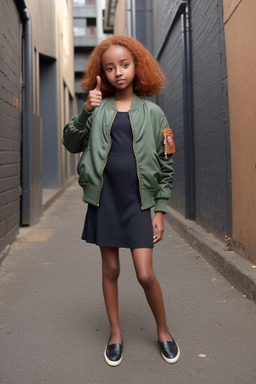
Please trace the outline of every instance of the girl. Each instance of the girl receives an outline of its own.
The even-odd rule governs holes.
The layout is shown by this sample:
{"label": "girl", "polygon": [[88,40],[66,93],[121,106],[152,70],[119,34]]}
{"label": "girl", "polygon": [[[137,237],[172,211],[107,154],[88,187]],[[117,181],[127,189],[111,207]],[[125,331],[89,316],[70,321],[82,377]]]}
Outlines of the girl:
{"label": "girl", "polygon": [[[123,356],[123,342],[118,307],[119,247],[130,248],[138,280],[145,292],[146,297],[155,318],[161,355],[167,363],[174,363],[179,359],[180,350],[168,330],[162,292],[153,270],[152,261],[153,246],[162,239],[164,230],[164,213],[166,213],[167,201],[170,196],[172,183],[174,146],[171,129],[163,112],[157,105],[148,100],[142,100],[140,96],[152,96],[164,88],[164,77],[158,65],[149,52],[135,39],[124,36],[114,36],[103,41],[95,48],[89,60],[88,67],[81,84],[83,88],[89,95],[79,114],[73,117],[64,129],[63,142],[66,148],[73,153],[83,152],[78,165],[79,183],[83,189],[83,199],[88,206],[82,237],[86,242],[99,244],[102,258],[102,284],[105,303],[110,326],[110,338],[104,352],[105,361],[111,366],[119,365]],[[150,210],[153,206],[155,213],[152,221]]]}

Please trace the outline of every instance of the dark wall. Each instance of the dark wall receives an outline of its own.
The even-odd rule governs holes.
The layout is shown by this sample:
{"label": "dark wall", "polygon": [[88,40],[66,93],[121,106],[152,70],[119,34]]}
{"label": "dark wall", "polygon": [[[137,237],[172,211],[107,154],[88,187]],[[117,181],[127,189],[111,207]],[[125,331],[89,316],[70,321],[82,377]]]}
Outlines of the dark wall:
{"label": "dark wall", "polygon": [[19,15],[15,5],[14,1],[1,1],[0,4],[0,99],[0,251],[9,243],[14,239],[19,227],[20,211],[20,147],[21,135],[20,90],[20,75],[21,67],[20,63],[21,45],[21,29]]}
{"label": "dark wall", "polygon": [[231,234],[231,201],[230,142],[226,64],[224,32],[222,8],[222,0],[208,0],[200,4],[193,0],[191,10],[193,53],[193,78],[194,102],[195,148],[196,182],[196,220],[202,222],[207,229],[216,231],[221,234]]}
{"label": "dark wall", "polygon": [[40,64],[39,68],[40,76],[40,115],[42,119],[42,157],[43,179],[43,188],[58,188],[59,184],[58,179],[58,154],[57,147],[58,149],[57,114],[57,96],[56,83],[57,85],[56,61],[47,57],[40,55]]}
{"label": "dark wall", "polygon": [[[213,232],[220,237],[231,234],[232,219],[231,214],[231,187],[230,150],[227,79],[224,32],[222,9],[222,0],[206,0],[202,2],[191,0],[190,5],[191,40],[192,52],[193,100],[195,183],[195,220],[207,230]],[[181,19],[176,13],[181,3],[179,0],[161,2],[153,0],[153,51],[168,79],[168,85],[158,98],[159,104],[163,108],[174,131],[174,137],[176,144],[174,187],[170,204],[179,211],[185,212],[184,130],[184,118],[183,109],[184,103],[183,84],[184,80],[183,69],[183,53]],[[165,46],[161,46],[165,40]]]}
{"label": "dark wall", "polygon": [[163,0],[159,1],[157,0],[153,0],[153,24],[152,28],[153,34],[153,53],[155,57],[157,56],[161,46],[165,38],[168,33],[169,28],[172,23],[181,0]]}
{"label": "dark wall", "polygon": [[152,0],[138,0],[140,1],[136,1],[136,39],[140,41],[148,50],[152,52],[153,48],[152,43],[152,35],[153,37],[152,30]]}
{"label": "dark wall", "polygon": [[157,102],[159,104],[166,114],[170,125],[173,130],[176,150],[175,159],[175,173],[173,185],[173,189],[171,203],[177,210],[184,214],[185,214],[185,179],[184,156],[184,133],[183,110],[183,90],[182,67],[182,42],[180,30],[180,21],[175,23],[173,28],[171,38],[169,38],[160,60],[161,67],[168,81],[165,90],[158,95]]}

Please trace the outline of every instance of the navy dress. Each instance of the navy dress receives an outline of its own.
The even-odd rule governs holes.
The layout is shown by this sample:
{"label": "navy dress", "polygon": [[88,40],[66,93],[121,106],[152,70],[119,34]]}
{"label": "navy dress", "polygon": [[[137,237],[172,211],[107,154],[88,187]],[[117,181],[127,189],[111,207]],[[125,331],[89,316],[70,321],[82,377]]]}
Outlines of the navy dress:
{"label": "navy dress", "polygon": [[133,139],[129,116],[128,112],[118,112],[112,126],[111,133],[112,144],[103,174],[103,187],[101,192],[99,208],[89,204],[83,230],[82,239],[90,243],[94,243],[100,246],[110,247],[137,248],[153,248],[153,232],[150,209],[145,210],[141,210],[139,187],[139,183],[137,175],[136,161],[133,149]]}

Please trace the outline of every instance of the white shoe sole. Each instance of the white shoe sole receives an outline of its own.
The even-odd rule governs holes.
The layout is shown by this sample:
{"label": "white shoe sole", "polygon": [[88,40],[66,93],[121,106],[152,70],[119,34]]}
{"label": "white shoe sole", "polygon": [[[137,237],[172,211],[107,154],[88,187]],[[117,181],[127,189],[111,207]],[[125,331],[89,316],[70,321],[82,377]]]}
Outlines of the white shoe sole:
{"label": "white shoe sole", "polygon": [[171,359],[169,359],[161,352],[162,357],[165,361],[166,362],[170,364],[174,364],[175,363],[179,360],[180,356],[180,350],[178,345],[176,342],[176,344],[178,348],[178,352],[175,358]]}
{"label": "white shoe sole", "polygon": [[108,358],[106,353],[107,347],[106,347],[104,351],[104,356],[105,360],[108,365],[113,367],[118,366],[121,362],[123,358],[123,354],[122,354],[120,359],[117,361],[112,361]]}

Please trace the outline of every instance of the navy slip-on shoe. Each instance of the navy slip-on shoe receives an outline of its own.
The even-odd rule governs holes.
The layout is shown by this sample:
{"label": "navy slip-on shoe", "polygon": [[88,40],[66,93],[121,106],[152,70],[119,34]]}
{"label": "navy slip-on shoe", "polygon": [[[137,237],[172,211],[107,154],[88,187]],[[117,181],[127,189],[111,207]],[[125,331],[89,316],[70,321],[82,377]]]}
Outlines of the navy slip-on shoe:
{"label": "navy slip-on shoe", "polygon": [[116,344],[107,345],[104,352],[104,357],[107,364],[114,367],[114,366],[118,366],[121,362],[123,357],[123,346],[124,345],[115,343]]}
{"label": "navy slip-on shoe", "polygon": [[170,341],[159,342],[162,357],[167,363],[171,364],[175,363],[179,360],[180,356],[180,351],[179,347],[175,341],[174,340],[170,342]]}

